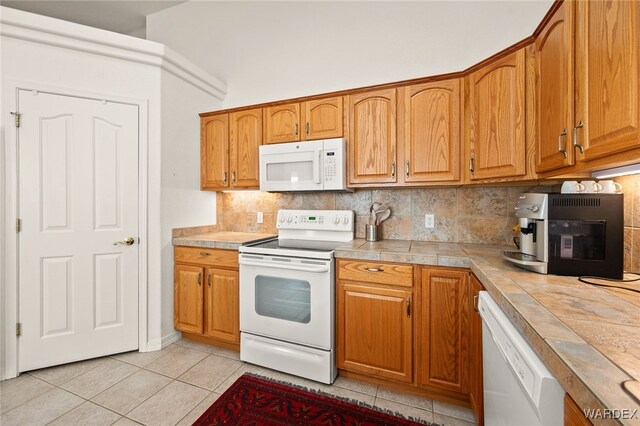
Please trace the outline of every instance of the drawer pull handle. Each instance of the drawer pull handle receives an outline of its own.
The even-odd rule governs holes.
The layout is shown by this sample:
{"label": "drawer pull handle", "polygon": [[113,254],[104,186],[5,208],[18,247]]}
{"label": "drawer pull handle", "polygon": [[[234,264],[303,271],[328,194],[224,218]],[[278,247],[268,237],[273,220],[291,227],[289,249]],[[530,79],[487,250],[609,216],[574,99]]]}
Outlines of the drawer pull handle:
{"label": "drawer pull handle", "polygon": [[373,268],[367,267],[365,265],[364,269],[367,271],[372,272],[384,272],[384,269],[380,267]]}
{"label": "drawer pull handle", "polygon": [[475,294],[473,298],[473,308],[475,312],[479,313],[478,306],[478,294]]}
{"label": "drawer pull handle", "polygon": [[212,253],[204,252],[200,252],[200,255],[203,256],[210,256],[211,254]]}

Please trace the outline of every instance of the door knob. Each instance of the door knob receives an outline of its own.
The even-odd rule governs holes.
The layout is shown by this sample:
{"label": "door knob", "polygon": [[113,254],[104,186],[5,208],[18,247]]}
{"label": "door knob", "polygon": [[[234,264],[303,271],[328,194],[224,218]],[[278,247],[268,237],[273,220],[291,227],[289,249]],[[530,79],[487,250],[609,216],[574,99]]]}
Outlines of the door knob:
{"label": "door knob", "polygon": [[127,245],[129,246],[134,244],[135,240],[133,237],[129,237],[123,240],[114,242],[113,245],[118,245],[120,244]]}

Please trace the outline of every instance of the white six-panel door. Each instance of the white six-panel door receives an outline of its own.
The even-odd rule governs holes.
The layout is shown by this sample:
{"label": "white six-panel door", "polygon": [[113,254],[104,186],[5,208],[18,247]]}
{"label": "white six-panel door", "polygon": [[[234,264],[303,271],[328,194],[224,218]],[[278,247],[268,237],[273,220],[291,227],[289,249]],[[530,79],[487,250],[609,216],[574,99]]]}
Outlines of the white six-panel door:
{"label": "white six-panel door", "polygon": [[[18,235],[19,253],[19,320],[23,329],[18,341],[19,372],[135,349],[138,343],[138,106],[20,90],[18,96],[21,124],[18,130],[19,169],[19,213],[23,227]],[[129,237],[134,240],[132,245],[113,243]]]}

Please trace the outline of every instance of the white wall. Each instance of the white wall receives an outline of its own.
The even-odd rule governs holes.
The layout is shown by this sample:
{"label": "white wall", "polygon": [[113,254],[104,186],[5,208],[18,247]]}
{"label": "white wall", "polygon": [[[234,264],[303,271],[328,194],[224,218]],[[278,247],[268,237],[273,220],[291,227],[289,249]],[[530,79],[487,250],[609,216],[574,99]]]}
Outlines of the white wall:
{"label": "white wall", "polygon": [[352,88],[462,70],[530,35],[552,4],[551,0],[533,1],[313,2],[214,2],[190,1],[147,16],[147,38],[167,45],[212,74],[227,82],[229,88],[224,107],[230,107]]}
{"label": "white wall", "polygon": [[161,77],[162,121],[162,218],[161,235],[162,257],[162,282],[162,335],[165,339],[174,332],[173,321],[173,250],[171,232],[172,228],[206,225],[214,223],[216,219],[216,194],[208,191],[200,191],[200,132],[198,112],[221,108],[221,102],[215,98],[167,72],[163,71]]}

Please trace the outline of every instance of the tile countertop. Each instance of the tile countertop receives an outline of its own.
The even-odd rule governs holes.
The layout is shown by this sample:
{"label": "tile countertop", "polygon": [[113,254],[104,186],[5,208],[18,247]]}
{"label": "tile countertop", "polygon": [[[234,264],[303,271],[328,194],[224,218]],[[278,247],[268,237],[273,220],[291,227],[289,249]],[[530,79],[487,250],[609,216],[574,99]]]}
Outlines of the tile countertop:
{"label": "tile countertop", "polygon": [[638,410],[638,419],[593,419],[593,424],[640,424],[640,403],[620,388],[623,381],[640,379],[640,294],[618,290],[610,290],[585,284],[572,277],[537,274],[520,269],[501,258],[501,251],[514,247],[484,245],[387,240],[372,243],[358,238],[337,248],[335,257],[342,258],[372,260],[470,268],[570,395],[582,408]]}
{"label": "tile countertop", "polygon": [[237,250],[241,245],[271,238],[278,236],[274,234],[256,233],[232,232],[209,232],[177,237],[173,237],[173,246],[184,246],[209,248],[230,249]]}

